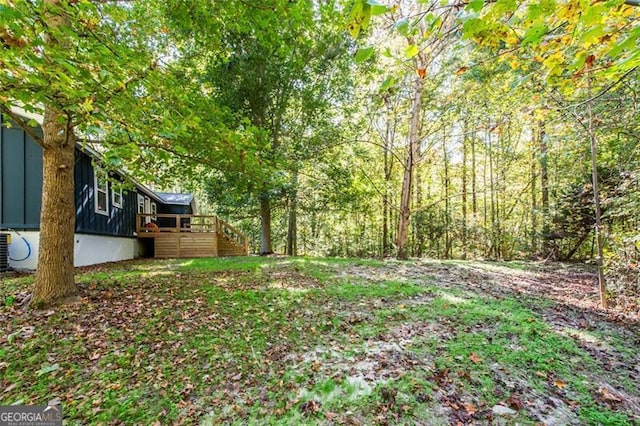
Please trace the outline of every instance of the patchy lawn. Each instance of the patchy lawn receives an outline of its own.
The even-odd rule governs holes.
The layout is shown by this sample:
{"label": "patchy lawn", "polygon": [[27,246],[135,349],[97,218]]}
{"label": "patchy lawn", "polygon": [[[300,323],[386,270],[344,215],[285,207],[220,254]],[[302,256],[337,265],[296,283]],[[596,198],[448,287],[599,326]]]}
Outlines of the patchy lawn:
{"label": "patchy lawn", "polygon": [[18,304],[27,294],[32,276],[3,278],[0,287],[0,404],[45,404],[56,397],[62,401],[67,423],[217,423],[426,424],[582,424],[627,425],[640,424],[640,330],[635,313],[597,310],[595,275],[577,266],[524,263],[415,261],[409,262],[326,259],[248,258],[127,262],[79,270],[77,277],[82,292],[76,302],[46,311],[24,311]]}

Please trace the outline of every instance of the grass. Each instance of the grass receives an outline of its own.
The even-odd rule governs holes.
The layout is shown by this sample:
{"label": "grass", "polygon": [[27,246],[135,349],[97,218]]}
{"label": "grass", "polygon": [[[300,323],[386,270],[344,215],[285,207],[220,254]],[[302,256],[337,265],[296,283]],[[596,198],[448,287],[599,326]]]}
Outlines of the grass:
{"label": "grass", "polygon": [[[198,423],[277,424],[339,422],[448,424],[458,422],[492,423],[492,407],[499,404],[513,408],[516,414],[501,419],[508,424],[531,424],[550,419],[596,424],[631,425],[640,415],[628,404],[602,392],[602,382],[609,383],[634,400],[640,398],[637,386],[603,367],[602,361],[572,336],[562,334],[540,314],[540,309],[554,309],[554,304],[544,300],[532,307],[513,295],[497,297],[463,285],[444,285],[430,275],[394,276],[394,262],[349,259],[275,258],[248,257],[165,261],[140,261],[84,269],[76,278],[83,292],[79,302],[43,312],[23,312],[15,302],[29,287],[32,277],[4,280],[0,289],[2,327],[0,339],[0,404],[43,404],[56,397],[62,399],[66,423],[167,423],[185,421]],[[622,360],[634,362],[634,343],[605,327],[591,331],[594,338],[606,339]],[[528,266],[520,261],[509,268],[526,271]],[[365,269],[370,275],[354,273]]]}

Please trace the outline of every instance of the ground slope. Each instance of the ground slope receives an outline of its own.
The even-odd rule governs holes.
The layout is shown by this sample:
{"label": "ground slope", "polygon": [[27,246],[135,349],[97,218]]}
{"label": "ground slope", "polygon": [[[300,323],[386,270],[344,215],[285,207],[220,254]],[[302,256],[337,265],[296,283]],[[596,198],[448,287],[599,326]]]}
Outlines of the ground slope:
{"label": "ground slope", "polygon": [[47,311],[25,311],[19,304],[26,295],[32,277],[2,278],[0,295],[0,404],[43,404],[55,398],[62,400],[67,423],[185,423],[294,424],[638,424],[640,420],[640,332],[635,318],[622,312],[597,310],[595,275],[580,267],[555,264],[417,261],[413,262],[248,257],[233,259],[128,262],[80,270],[77,277],[83,292],[75,302]]}

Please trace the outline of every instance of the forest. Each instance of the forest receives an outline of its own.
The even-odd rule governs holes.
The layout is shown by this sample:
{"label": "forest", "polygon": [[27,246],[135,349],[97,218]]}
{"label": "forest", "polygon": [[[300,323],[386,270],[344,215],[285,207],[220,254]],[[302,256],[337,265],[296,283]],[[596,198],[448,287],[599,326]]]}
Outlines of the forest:
{"label": "forest", "polygon": [[[640,119],[640,2],[631,0],[0,0],[0,258],[23,240],[20,233],[38,236],[36,271],[0,269],[0,415],[30,405],[68,424],[218,424],[635,425],[640,421]],[[158,194],[188,198],[163,241],[215,241],[214,256],[131,256],[77,265],[77,251],[119,251],[104,241],[161,240]],[[40,208],[38,225],[21,227],[3,219],[13,200]],[[30,159],[42,169],[41,203],[29,199],[41,176],[7,164],[8,153],[18,153],[21,167]],[[244,237],[231,258],[218,253],[222,229]],[[92,219],[118,229],[111,240],[90,228]],[[194,227],[193,199],[212,222]],[[80,248],[80,238],[95,241],[91,249]],[[85,235],[75,226],[82,209]]]}
{"label": "forest", "polygon": [[[206,201],[203,208],[238,224],[251,238],[253,252],[264,254],[275,252],[293,255],[461,259],[533,259],[594,262],[601,270],[601,296],[638,294],[638,203],[637,50],[639,8],[631,2],[473,0],[468,2],[351,0],[333,1],[134,2],[130,4],[50,0],[39,2],[10,1],[2,6],[0,37],[2,44],[2,113],[27,129],[31,123],[11,112],[14,106],[45,114],[43,148],[63,160],[71,139],[94,144],[111,166],[121,168],[151,185],[196,193]],[[65,204],[44,196],[44,209],[58,212],[42,230],[59,236],[51,253],[66,253],[70,247],[72,211]],[[69,256],[53,255],[50,260],[51,272],[37,282],[70,281]],[[44,194],[68,194],[73,182],[44,180]]]}

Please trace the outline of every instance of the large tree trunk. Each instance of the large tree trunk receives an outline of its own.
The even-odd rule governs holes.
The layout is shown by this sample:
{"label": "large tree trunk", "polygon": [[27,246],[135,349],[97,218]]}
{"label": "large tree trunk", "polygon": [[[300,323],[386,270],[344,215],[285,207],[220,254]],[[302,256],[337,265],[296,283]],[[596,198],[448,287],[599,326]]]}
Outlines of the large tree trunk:
{"label": "large tree trunk", "polygon": [[61,113],[46,107],[44,119],[43,181],[38,264],[36,275],[32,302],[37,306],[45,306],[67,296],[73,295],[77,290],[74,280],[74,242],[75,220],[74,179],[74,158],[75,138],[68,118]]}
{"label": "large tree trunk", "polygon": [[408,241],[409,222],[411,213],[411,197],[413,181],[414,167],[418,159],[420,111],[423,86],[423,82],[421,78],[417,78],[414,96],[412,104],[411,119],[406,160],[405,161],[404,173],[402,186],[396,243],[397,247],[397,258],[403,260],[408,259],[407,245]]}
{"label": "large tree trunk", "polygon": [[263,195],[260,201],[261,229],[261,242],[260,255],[267,255],[273,253],[272,247],[271,234],[271,205],[270,200],[267,195]]}

